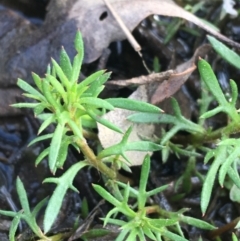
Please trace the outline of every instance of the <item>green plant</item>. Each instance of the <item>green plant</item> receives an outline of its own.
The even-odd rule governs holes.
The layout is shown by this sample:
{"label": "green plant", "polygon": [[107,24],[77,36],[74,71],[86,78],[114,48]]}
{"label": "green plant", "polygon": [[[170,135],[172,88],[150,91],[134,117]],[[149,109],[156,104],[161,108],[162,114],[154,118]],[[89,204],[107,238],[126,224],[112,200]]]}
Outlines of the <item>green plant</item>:
{"label": "green plant", "polygon": [[[225,96],[211,67],[205,60],[201,59],[198,62],[198,67],[202,81],[202,98],[200,102],[200,114],[198,123],[194,123],[182,116],[179,106],[176,100],[172,97],[172,107],[174,111],[174,115],[150,113],[152,114],[138,113],[131,115],[128,119],[136,123],[164,123],[171,124],[172,128],[161,136],[159,140],[161,144],[167,146],[162,151],[165,162],[170,151],[180,155],[189,156],[189,162],[193,162],[193,159],[199,155],[198,151],[205,152],[204,164],[212,162],[208,172],[205,178],[196,172],[195,163],[191,164],[191,168],[190,173],[195,173],[203,181],[203,185],[201,199],[201,209],[204,216],[207,209],[213,189],[213,186],[217,176],[220,184],[223,188],[227,176],[239,189],[240,185],[240,179],[238,170],[239,166],[239,160],[240,152],[238,147],[240,143],[240,138],[232,138],[232,135],[240,132],[240,118],[239,111],[236,106],[238,97],[238,89],[236,83],[230,79],[231,94],[230,98]],[[240,57],[234,52],[213,37],[207,36],[215,50],[229,62],[236,67],[240,68]],[[204,120],[214,116],[223,111],[228,117],[228,121],[227,125],[216,130],[212,130],[211,127],[208,127]],[[190,177],[188,168],[179,180],[189,184]],[[177,136],[177,134],[181,130],[189,133],[188,137]],[[212,101],[216,101],[218,106],[208,111],[209,106]],[[187,147],[177,144],[179,141],[188,145]],[[215,143],[215,148],[209,148],[209,142],[212,147]],[[184,190],[188,191],[192,188],[189,187]]]}
{"label": "green plant", "polygon": [[[97,97],[104,88],[104,84],[109,77],[109,73],[105,73],[105,71],[98,71],[79,83],[78,82],[79,75],[83,58],[83,44],[80,32],[77,32],[75,40],[75,48],[77,53],[72,62],[63,48],[60,55],[60,65],[52,58],[52,66],[49,66],[45,78],[41,78],[35,74],[32,75],[37,88],[33,87],[23,80],[19,79],[17,83],[19,87],[25,91],[24,95],[35,102],[19,103],[12,106],[22,108],[32,108],[36,116],[43,121],[39,129],[39,135],[51,124],[55,124],[56,127],[53,133],[41,135],[33,140],[30,145],[50,138],[50,147],[43,150],[36,160],[36,166],[47,156],[50,170],[54,175],[58,168],[62,168],[66,159],[69,145],[71,145],[83,154],[86,160],[80,161],[72,166],[60,177],[50,177],[44,180],[44,183],[55,183],[57,186],[49,201],[45,212],[43,224],[44,234],[49,231],[60,209],[64,196],[68,189],[77,190],[72,183],[74,178],[80,170],[86,166],[90,166],[94,167],[108,179],[113,180],[119,180],[126,182],[128,179],[119,174],[117,169],[109,167],[105,162],[110,161],[112,156],[122,156],[129,162],[125,156],[125,152],[134,150],[147,151],[161,150],[162,146],[148,141],[128,142],[128,137],[131,131],[130,127],[125,134],[119,127],[101,117],[105,112],[105,110],[113,110],[115,107],[138,111],[145,111],[151,113],[157,113],[161,111],[158,107],[146,103],[133,100],[120,98],[116,99],[112,98],[104,100]],[[114,131],[124,134],[122,139],[120,143],[104,150],[97,155],[93,151],[88,144],[85,137],[95,127],[97,122],[101,123]],[[28,213],[26,197],[21,203],[25,205],[23,211]],[[39,237],[43,237],[41,233],[36,231],[35,227],[30,226]],[[11,240],[15,240],[13,239],[17,224],[14,224],[15,229],[11,233]],[[10,213],[3,211],[1,214],[10,215]],[[19,189],[20,196],[24,189]],[[24,214],[20,218],[25,218]]]}
{"label": "green plant", "polygon": [[39,203],[37,205],[33,210],[32,212],[30,211],[29,202],[28,204],[27,194],[21,181],[19,177],[18,176],[16,183],[17,191],[22,208],[23,209],[18,212],[16,212],[0,210],[0,214],[5,215],[11,217],[13,217],[13,219],[9,233],[9,237],[10,241],[14,240],[15,234],[19,224],[20,224],[22,218],[23,221],[24,219],[31,229],[37,236],[46,240],[49,240],[42,232],[38,225],[36,221],[36,217],[40,209],[46,204],[47,198],[46,198]]}
{"label": "green plant", "polygon": [[[78,82],[83,56],[83,44],[80,32],[78,32],[75,39],[75,48],[77,53],[72,62],[63,48],[60,55],[60,65],[54,59],[49,67],[45,79],[33,73],[33,78],[37,88],[33,87],[23,80],[18,79],[18,86],[26,92],[24,95],[35,102],[19,103],[12,106],[20,108],[32,108],[36,116],[43,121],[39,129],[39,135],[51,124],[57,125],[53,133],[41,135],[33,140],[30,145],[45,140],[50,139],[50,146],[43,151],[36,160],[36,166],[46,157],[51,171],[54,175],[58,168],[62,168],[66,160],[69,146],[71,145],[83,154],[85,159],[74,164],[59,177],[50,177],[45,179],[43,183],[55,183],[57,186],[47,205],[43,222],[44,235],[37,225],[35,220],[36,214],[42,206],[45,200],[40,203],[31,214],[26,193],[19,179],[17,181],[18,194],[24,211],[17,213],[0,210],[0,213],[14,218],[10,234],[10,241],[14,240],[16,230],[20,219],[24,219],[36,235],[44,240],[48,240],[46,234],[51,228],[61,207],[64,196],[68,189],[78,191],[73,185],[73,181],[78,172],[86,166],[95,167],[105,178],[107,190],[98,185],[93,185],[96,192],[113,205],[113,208],[104,219],[104,225],[109,223],[122,227],[117,240],[133,240],[137,238],[144,241],[147,237],[153,240],[160,240],[164,239],[186,241],[180,226],[180,222],[205,229],[215,229],[212,225],[197,219],[183,215],[188,209],[183,209],[176,212],[170,212],[149,203],[150,197],[166,189],[168,185],[159,187],[151,191],[146,191],[150,167],[150,157],[146,156],[142,166],[139,189],[131,187],[127,178],[118,173],[118,169],[131,163],[125,153],[132,150],[147,151],[153,151],[162,150],[163,160],[167,161],[170,152],[189,157],[189,166],[177,183],[185,183],[185,192],[189,192],[192,186],[186,185],[194,172],[200,179],[204,179],[195,169],[196,158],[201,157],[199,150],[206,153],[205,162],[214,160],[204,182],[201,203],[202,212],[205,213],[212,191],[214,180],[219,169],[219,184],[223,185],[227,174],[239,188],[239,177],[237,172],[239,151],[234,147],[240,143],[238,139],[230,138],[231,134],[240,131],[240,117],[235,106],[238,93],[236,83],[231,82],[232,92],[231,101],[226,99],[210,66],[205,60],[199,60],[199,68],[203,81],[203,88],[207,90],[202,93],[203,99],[200,103],[200,109],[201,119],[195,123],[183,117],[179,106],[176,100],[172,98],[172,104],[174,115],[163,114],[159,108],[148,103],[122,98],[111,98],[103,100],[98,96],[104,88],[104,83],[109,79],[109,74],[102,70],[94,73],[78,84]],[[161,136],[157,142],[149,141],[129,142],[128,138],[132,130],[132,126],[124,133],[119,127],[103,118],[103,114],[108,110],[112,110],[116,107],[139,112],[127,118],[133,122],[152,123],[164,123],[171,124],[172,128]],[[97,122],[113,130],[122,134],[122,139],[119,143],[109,147],[96,154],[87,143],[87,137],[96,126]],[[214,115],[220,111],[224,112],[230,117],[226,127],[212,131],[211,128],[206,128],[203,119]],[[178,131],[184,131],[190,133],[184,140],[187,145],[186,150],[178,141]],[[207,111],[210,103],[214,98],[219,105],[214,109]],[[212,150],[207,146],[207,142],[216,143],[216,149]],[[227,162],[222,161],[226,156]]]}
{"label": "green plant", "polygon": [[[124,183],[120,182],[115,183],[122,189],[120,194],[123,194],[118,198],[115,197],[99,185],[94,185],[94,189],[106,200],[111,203],[114,207],[107,215],[104,219],[104,225],[108,224],[108,223],[120,226],[121,232],[115,241],[130,240],[146,240],[145,236],[151,239],[160,241],[164,237],[171,240],[182,241],[187,241],[182,233],[179,222],[184,222],[200,228],[212,230],[216,228],[215,227],[203,221],[183,215],[183,213],[187,211],[187,209],[183,209],[177,212],[168,212],[164,210],[158,205],[147,206],[150,197],[165,190],[169,185],[162,186],[150,191],[146,191],[150,169],[150,157],[146,156],[142,165],[139,189],[137,190]],[[115,218],[119,213],[123,213],[125,220]],[[148,216],[154,213],[158,214],[159,218],[152,218]],[[129,197],[136,199],[136,203],[130,204]],[[113,218],[110,216],[116,216]]]}

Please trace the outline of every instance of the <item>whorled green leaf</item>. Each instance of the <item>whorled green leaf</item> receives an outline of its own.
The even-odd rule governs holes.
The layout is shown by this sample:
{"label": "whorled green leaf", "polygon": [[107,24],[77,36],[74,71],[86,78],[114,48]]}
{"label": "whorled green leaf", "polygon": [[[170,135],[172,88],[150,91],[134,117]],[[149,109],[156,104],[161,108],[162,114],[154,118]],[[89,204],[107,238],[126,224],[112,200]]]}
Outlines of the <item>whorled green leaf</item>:
{"label": "whorled green leaf", "polygon": [[236,167],[234,168],[231,167],[229,168],[227,173],[229,177],[236,186],[240,189],[240,178],[239,173]]}
{"label": "whorled green leaf", "polygon": [[130,162],[129,161],[124,154],[125,150],[126,152],[126,147],[128,140],[129,137],[132,130],[132,126],[130,126],[123,136],[122,140],[118,143],[107,148],[106,148],[99,153],[98,156],[100,159],[108,156],[115,155],[119,155],[123,156],[126,160],[126,161]]}
{"label": "whorled green leaf", "polygon": [[81,236],[81,237],[83,240],[87,240],[97,238],[103,237],[109,235],[111,235],[112,232],[110,230],[102,228],[92,228],[92,229],[85,231]]}
{"label": "whorled green leaf", "polygon": [[[145,225],[142,227],[142,230],[144,234],[144,236],[145,236],[151,239],[152,240],[156,240],[156,238],[152,230],[150,229],[152,228],[150,228]],[[144,239],[143,240],[146,238],[144,237],[143,236]]]}
{"label": "whorled green leaf", "polygon": [[25,97],[27,97],[27,98],[35,100],[39,102],[40,101],[42,101],[40,100],[42,99],[37,96],[32,94],[26,93],[21,94]]}
{"label": "whorled green leaf", "polygon": [[209,118],[216,115],[217,114],[225,110],[224,109],[222,106],[219,106],[215,108],[206,112],[199,117],[202,119],[204,119]]}
{"label": "whorled green leaf", "polygon": [[105,119],[100,116],[96,115],[92,110],[89,109],[87,110],[86,111],[92,119],[93,119],[97,122],[109,128],[110,129],[122,134],[124,132],[119,127]]}
{"label": "whorled green leaf", "polygon": [[163,233],[163,237],[164,236],[170,239],[170,240],[179,241],[189,241],[183,237],[180,236],[174,233],[167,230],[166,229]]}
{"label": "whorled green leaf", "polygon": [[78,125],[73,121],[69,119],[67,122],[72,131],[73,131],[74,135],[81,139],[83,139],[82,126],[80,125]]}
{"label": "whorled green leaf", "polygon": [[27,194],[22,182],[19,177],[17,177],[16,186],[19,199],[23,210],[22,214],[18,213],[16,216],[20,218],[22,218],[26,221],[33,232],[38,236],[44,238],[46,238],[43,234],[41,230],[37,224],[36,221],[35,216],[36,218],[36,212],[44,205],[43,201],[38,204],[35,209],[33,214],[31,213],[28,200],[27,198]]}
{"label": "whorled green leaf", "polygon": [[205,60],[201,59],[198,62],[198,67],[201,77],[203,80],[205,84],[211,93],[215,98],[224,112],[228,114],[233,120],[237,122],[240,120],[237,111],[233,105],[227,101],[225,97],[217,79],[211,67]]}
{"label": "whorled green leaf", "polygon": [[240,189],[235,185],[233,185],[230,191],[229,198],[230,196],[231,201],[240,203],[240,194],[239,196]]}
{"label": "whorled green leaf", "polygon": [[235,233],[232,233],[232,241],[238,241],[238,239]]}
{"label": "whorled green leaf", "polygon": [[219,41],[215,38],[211,36],[208,35],[207,37],[212,46],[217,53],[224,59],[229,63],[236,67],[236,68],[240,69],[240,56],[230,49],[225,45]]}
{"label": "whorled green leaf", "polygon": [[67,53],[64,48],[63,46],[60,53],[60,66],[62,69],[67,78],[69,79],[71,78],[72,70],[72,65],[69,57]]}
{"label": "whorled green leaf", "polygon": [[11,241],[15,241],[16,232],[18,227],[20,223],[20,219],[21,217],[20,215],[16,215],[13,220],[10,227],[9,234],[9,240]]}
{"label": "whorled green leaf", "polygon": [[35,161],[35,166],[37,166],[45,157],[49,155],[50,147],[49,147],[45,149],[38,155],[38,156]]}
{"label": "whorled green leaf", "polygon": [[107,98],[109,99],[104,99],[107,101],[115,107],[118,108],[130,110],[135,111],[151,113],[158,113],[162,112],[162,110],[156,106],[153,105],[142,101],[132,100],[134,99],[118,98]]}
{"label": "whorled green leaf", "polygon": [[199,219],[198,219],[191,217],[183,215],[180,215],[180,220],[183,222],[195,227],[202,229],[208,230],[212,230],[216,229],[216,227],[206,222]]}
{"label": "whorled green leaf", "polygon": [[29,84],[25,81],[21,79],[18,79],[17,84],[20,88],[28,93],[29,93],[36,96],[40,99],[44,101],[45,99],[45,98],[42,94]]}
{"label": "whorled green leaf", "polygon": [[63,86],[56,78],[51,75],[48,75],[47,73],[46,78],[48,81],[55,89],[54,91],[57,91],[59,94],[63,99],[66,104],[67,102],[67,94],[63,87]]}
{"label": "whorled green leaf", "polygon": [[226,105],[227,102],[225,97],[222,91],[218,81],[210,65],[204,59],[200,59],[198,63],[198,68],[201,76],[205,84],[208,88],[210,92],[214,95],[215,99],[217,100],[219,104],[223,106]]}
{"label": "whorled green leaf", "polygon": [[231,98],[230,103],[234,106],[235,106],[238,98],[238,88],[236,82],[234,80],[230,79],[231,93]]}
{"label": "whorled green leaf", "polygon": [[161,231],[161,228],[168,226],[174,225],[178,222],[178,218],[176,216],[175,218],[167,219],[168,218],[164,219],[160,218],[156,219],[150,218],[152,219],[148,218],[147,217],[147,221],[150,226],[153,229],[151,230],[157,231]]}
{"label": "whorled green leaf", "polygon": [[217,172],[218,172],[221,165],[224,161],[225,161],[227,152],[227,148],[226,146],[222,146],[213,151],[210,151],[210,154],[207,154],[205,158],[205,162],[209,159],[213,157],[215,157],[213,162],[210,167],[206,176],[201,193],[201,210],[203,214],[204,215],[205,215],[210,199],[213,189],[214,182],[217,176]]}
{"label": "whorled green leaf", "polygon": [[96,192],[102,197],[114,206],[116,206],[117,207],[121,205],[121,202],[119,201],[114,197],[107,191],[102,187],[100,185],[92,184],[93,187]]}
{"label": "whorled green leaf", "polygon": [[141,113],[135,113],[131,115],[128,116],[127,119],[135,123],[164,123],[173,124],[177,122],[177,118],[175,116],[159,113],[145,113],[139,112]]}
{"label": "whorled green leaf", "polygon": [[34,82],[39,90],[42,92],[42,80],[41,79],[37,74],[33,73],[32,72],[32,77],[34,81]]}
{"label": "whorled green leaf", "polygon": [[126,238],[127,233],[128,234],[130,230],[126,229],[122,230],[116,239],[116,241],[120,241],[129,240],[127,239]]}
{"label": "whorled green leaf", "polygon": [[91,97],[83,97],[81,98],[80,98],[78,102],[81,104],[86,104],[90,106],[92,106],[98,108],[103,108],[109,110],[113,110],[114,108],[115,107],[106,101],[99,98]]}
{"label": "whorled green leaf", "polygon": [[104,89],[104,85],[103,85],[110,77],[111,73],[109,72],[105,73],[104,73],[98,77],[95,81],[90,84],[89,87],[85,93],[86,94],[91,94],[91,96],[96,97],[98,96],[100,92]]}
{"label": "whorled green leaf", "polygon": [[36,116],[40,115],[47,107],[47,109],[51,107],[50,106],[47,102],[41,102],[43,103],[39,103],[36,107],[35,106],[33,110],[34,112],[35,117]]}
{"label": "whorled green leaf", "polygon": [[239,148],[235,148],[233,152],[228,156],[222,165],[219,172],[219,182],[221,186],[223,186],[225,178],[230,167],[234,161],[236,161],[240,154],[240,152]]}
{"label": "whorled green leaf", "polygon": [[169,187],[169,184],[165,185],[164,185],[156,188],[147,192],[147,196],[149,197],[157,194],[165,190]]}
{"label": "whorled green leaf", "polygon": [[[77,92],[81,91],[82,93],[82,89],[88,86],[99,79],[104,73],[106,71],[102,70],[99,70],[101,71],[98,71],[89,76],[80,83],[79,83],[77,88]],[[89,92],[90,94],[92,93],[90,92]]]}
{"label": "whorled green leaf", "polygon": [[23,209],[25,214],[31,214],[30,209],[28,201],[27,194],[24,187],[22,182],[18,176],[16,182],[16,187],[17,191],[21,206]]}
{"label": "whorled green leaf", "polygon": [[52,61],[52,63],[57,75],[59,78],[63,86],[66,87],[67,91],[70,87],[70,83],[69,80],[65,74],[64,73],[62,69],[57,62],[53,59],[51,59]]}
{"label": "whorled green leaf", "polygon": [[35,108],[40,104],[38,103],[15,103],[17,104],[13,104],[10,106],[17,108]]}
{"label": "whorled green leaf", "polygon": [[138,204],[138,209],[141,210],[145,207],[147,199],[146,191],[146,187],[148,182],[148,180],[150,169],[150,156],[148,155],[146,155],[143,162],[141,170],[141,173],[139,187]]}
{"label": "whorled green leaf", "polygon": [[59,168],[62,168],[64,164],[64,163],[66,160],[68,152],[68,148],[71,143],[71,138],[67,137],[66,139],[65,137],[61,143],[60,149],[58,155],[56,166]]}
{"label": "whorled green leaf", "polygon": [[135,142],[131,142],[127,143],[125,147],[125,151],[157,151],[162,149],[164,147],[162,146],[149,141],[137,141]]}
{"label": "whorled green leaf", "polygon": [[0,210],[0,214],[3,215],[10,217],[14,217],[18,214],[16,212],[10,211]]}
{"label": "whorled green leaf", "polygon": [[77,51],[78,52],[76,56],[74,57],[72,69],[72,73],[70,81],[73,83],[73,82],[77,82],[79,77],[80,71],[82,64],[82,63],[84,56],[84,47],[82,37],[80,32],[78,31],[75,38],[74,44]]}
{"label": "whorled green leaf", "polygon": [[48,202],[48,197],[45,198],[38,203],[34,208],[32,212],[32,217],[36,218],[39,213],[39,211],[44,207],[42,206],[46,205],[47,200]]}
{"label": "whorled green leaf", "polygon": [[27,145],[30,146],[37,142],[44,140],[49,139],[53,137],[53,133],[49,133],[51,134],[46,134],[35,138]]}
{"label": "whorled green leaf", "polygon": [[77,191],[77,190],[73,185],[73,180],[75,177],[78,171],[88,165],[88,163],[84,161],[75,164],[70,167],[61,177],[57,178],[47,178],[42,182],[45,183],[55,183],[58,185],[55,189],[53,194],[50,199],[45,212],[43,224],[44,228],[44,232],[47,233],[50,229],[54,222],[59,212],[64,197],[66,193],[69,188],[75,191]]}
{"label": "whorled green leaf", "polygon": [[51,141],[49,153],[49,167],[52,173],[56,165],[58,156],[59,154],[60,149],[62,140],[64,134],[65,128],[65,124],[58,123],[58,124],[55,130]]}
{"label": "whorled green leaf", "polygon": [[51,107],[55,109],[55,112],[57,112],[61,111],[61,105],[56,101],[56,97],[54,95],[52,91],[52,86],[50,86],[50,85],[46,79],[43,79],[42,85],[43,89],[43,93]]}
{"label": "whorled green leaf", "polygon": [[44,120],[44,121],[39,128],[38,133],[39,134],[49,126],[50,124],[55,123],[56,119],[56,116],[53,114],[52,114],[48,116],[48,118]]}

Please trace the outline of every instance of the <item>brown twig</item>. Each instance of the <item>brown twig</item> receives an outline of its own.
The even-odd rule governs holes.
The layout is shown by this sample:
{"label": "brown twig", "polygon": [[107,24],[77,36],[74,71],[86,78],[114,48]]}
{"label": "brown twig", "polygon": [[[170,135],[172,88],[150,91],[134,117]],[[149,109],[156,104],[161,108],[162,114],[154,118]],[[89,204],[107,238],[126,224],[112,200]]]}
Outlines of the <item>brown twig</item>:
{"label": "brown twig", "polygon": [[135,39],[131,33],[122,20],[112,6],[109,2],[108,0],[104,0],[105,3],[108,8],[112,14],[115,19],[118,23],[121,29],[122,29],[126,36],[128,40],[132,46],[135,50],[137,52],[139,52],[141,49],[141,47]]}
{"label": "brown twig", "polygon": [[125,80],[118,80],[108,81],[107,84],[110,85],[116,85],[124,87],[126,86],[133,85],[142,85],[151,83],[156,82],[161,82],[165,80],[167,80],[176,72],[173,70],[169,70],[159,73],[153,73],[148,75],[144,75]]}

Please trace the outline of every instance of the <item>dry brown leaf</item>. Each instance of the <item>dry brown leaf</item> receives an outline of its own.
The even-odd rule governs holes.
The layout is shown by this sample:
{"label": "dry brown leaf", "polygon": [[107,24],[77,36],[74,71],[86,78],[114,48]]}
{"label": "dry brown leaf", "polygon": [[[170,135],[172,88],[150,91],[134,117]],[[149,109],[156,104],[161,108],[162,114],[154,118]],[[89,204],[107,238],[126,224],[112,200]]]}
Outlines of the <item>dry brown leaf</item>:
{"label": "dry brown leaf", "polygon": [[195,66],[196,61],[199,57],[199,56],[203,57],[204,56],[210,51],[211,47],[210,45],[203,45],[196,49],[196,50],[193,57],[191,59],[184,63],[180,65],[176,68],[176,74],[171,75],[169,79],[165,80],[156,87],[156,85],[155,84],[154,92],[150,93],[151,97],[151,103],[156,105],[165,99],[170,97],[177,92],[186,81],[194,70],[196,69],[196,64]]}
{"label": "dry brown leaf", "polygon": [[[108,47],[111,42],[126,39],[125,35],[107,8],[102,0],[78,0],[69,11],[68,18],[76,20],[76,24],[82,33],[84,38],[85,48],[85,62],[89,63],[99,58],[103,50]],[[116,0],[108,0],[111,4],[130,31],[131,31],[144,19],[150,15],[155,14],[185,19],[195,24],[221,40],[240,49],[240,44],[232,41],[211,28],[194,15],[180,7],[171,0]]]}
{"label": "dry brown leaf", "polygon": [[115,85],[123,87],[131,85],[138,85],[149,84],[155,82],[161,82],[165,80],[167,80],[176,72],[172,70],[168,70],[163,72],[158,73],[154,73],[144,76],[135,77],[130,79],[124,80],[115,80],[109,81],[105,84],[110,85]]}

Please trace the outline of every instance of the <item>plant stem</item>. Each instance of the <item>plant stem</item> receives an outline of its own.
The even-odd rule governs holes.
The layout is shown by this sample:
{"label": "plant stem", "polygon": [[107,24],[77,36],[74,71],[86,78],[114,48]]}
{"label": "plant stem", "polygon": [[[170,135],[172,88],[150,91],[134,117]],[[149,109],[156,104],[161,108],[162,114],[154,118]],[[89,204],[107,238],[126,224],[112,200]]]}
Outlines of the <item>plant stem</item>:
{"label": "plant stem", "polygon": [[76,142],[76,143],[80,148],[83,153],[92,166],[93,166],[98,170],[104,175],[110,179],[113,180],[118,180],[125,183],[130,182],[129,178],[123,176],[117,172],[110,168],[101,161],[102,160],[97,159],[96,155],[94,153],[87,143],[85,139],[78,139]]}
{"label": "plant stem", "polygon": [[214,131],[205,132],[204,134],[192,134],[188,136],[176,136],[176,137],[172,139],[174,143],[177,143],[186,145],[190,144],[196,146],[200,146],[204,144],[205,143],[213,142],[217,140],[223,136],[228,136],[232,134],[235,134],[240,132],[240,124],[235,122],[229,123],[226,127],[220,128]]}

